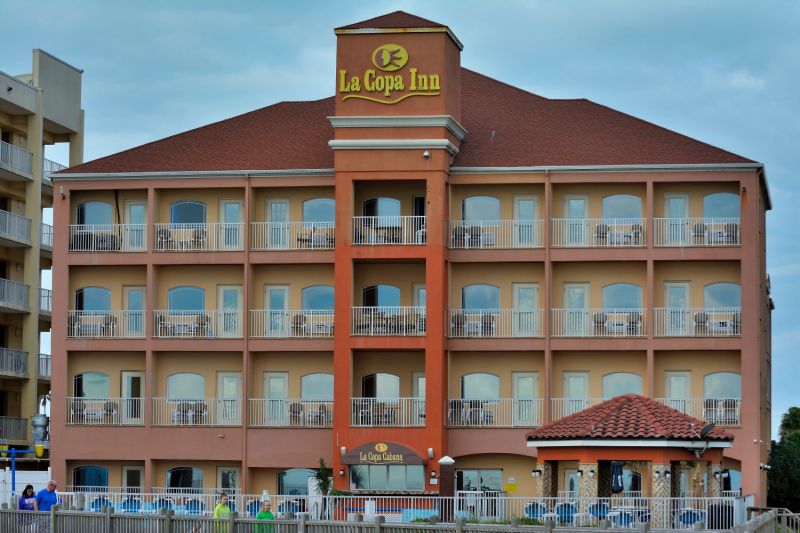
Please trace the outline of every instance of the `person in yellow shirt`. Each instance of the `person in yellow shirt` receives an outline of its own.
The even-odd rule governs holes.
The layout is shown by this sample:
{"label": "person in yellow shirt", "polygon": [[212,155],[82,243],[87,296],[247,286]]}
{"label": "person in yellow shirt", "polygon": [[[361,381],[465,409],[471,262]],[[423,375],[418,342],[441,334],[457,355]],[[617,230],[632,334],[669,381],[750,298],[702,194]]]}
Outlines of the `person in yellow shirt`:
{"label": "person in yellow shirt", "polygon": [[[228,497],[226,493],[221,493],[219,497],[219,502],[214,511],[213,518],[223,519],[228,520],[230,513],[230,509],[228,506]],[[221,533],[228,533],[228,524],[222,524],[216,523],[216,532]]]}

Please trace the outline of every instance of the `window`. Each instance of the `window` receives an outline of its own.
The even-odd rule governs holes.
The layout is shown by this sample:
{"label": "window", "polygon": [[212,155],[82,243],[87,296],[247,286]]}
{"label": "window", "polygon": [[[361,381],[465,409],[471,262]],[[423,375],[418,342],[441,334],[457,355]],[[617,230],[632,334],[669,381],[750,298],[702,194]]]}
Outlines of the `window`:
{"label": "window", "polygon": [[167,486],[170,488],[192,488],[199,489],[203,488],[203,470],[192,467],[176,467],[167,470]]}
{"label": "window", "polygon": [[390,399],[396,399],[400,397],[399,388],[399,377],[395,375],[382,373],[368,375],[362,376],[362,397],[367,398]]}
{"label": "window", "polygon": [[741,285],[732,283],[714,283],[704,287],[704,308],[741,308]]}
{"label": "window", "polygon": [[76,211],[76,223],[79,225],[107,225],[113,223],[113,209],[111,204],[99,201],[92,201],[79,204]]}
{"label": "window", "polygon": [[396,490],[419,491],[424,490],[424,465],[353,465],[350,467],[351,485],[352,490]]}
{"label": "window", "polygon": [[499,392],[500,380],[498,376],[486,373],[473,373],[461,377],[461,398],[468,399],[499,399]]}
{"label": "window", "polygon": [[719,372],[706,375],[704,378],[704,398],[736,399],[741,398],[741,377],[739,374],[727,372]]}
{"label": "window", "polygon": [[301,377],[301,399],[306,400],[333,400],[334,386],[333,375],[326,373],[316,373],[306,375]]}
{"label": "window", "polygon": [[170,223],[177,224],[201,224],[206,222],[206,204],[202,202],[191,200],[185,200],[172,203],[170,206]]}
{"label": "window", "polygon": [[703,198],[703,218],[740,218],[740,208],[741,204],[739,195],[728,193],[717,193],[708,195]]}
{"label": "window", "polygon": [[334,310],[334,287],[322,285],[305,287],[302,291],[302,310]]}
{"label": "window", "polygon": [[80,487],[108,487],[108,469],[104,467],[93,465],[85,465],[73,468],[72,485]]}
{"label": "window", "polygon": [[636,285],[624,283],[618,283],[603,287],[602,292],[602,304],[604,309],[638,309],[642,308],[642,288]]}
{"label": "window", "polygon": [[603,198],[602,203],[602,213],[603,219],[608,219],[641,218],[642,214],[642,200],[638,197],[630,195],[616,195]]}
{"label": "window", "polygon": [[496,198],[487,196],[477,196],[468,198],[462,200],[462,221],[496,221],[500,220],[500,200]]}
{"label": "window", "polygon": [[400,289],[396,287],[387,285],[376,285],[367,287],[362,290],[362,305],[365,307],[396,307],[400,306]]}
{"label": "window", "polygon": [[485,284],[477,284],[468,286],[462,288],[461,295],[461,301],[462,309],[473,310],[495,310],[499,309],[499,299],[500,291],[498,287]]}
{"label": "window", "polygon": [[627,469],[623,469],[623,492],[637,492],[642,491],[642,474],[637,471]]}
{"label": "window", "polygon": [[401,201],[391,198],[374,198],[363,201],[363,216],[397,217],[401,216]]}
{"label": "window", "polygon": [[642,377],[636,374],[623,372],[621,373],[614,373],[603,376],[602,381],[602,389],[603,399],[609,399],[629,393],[642,394]]}
{"label": "window", "polygon": [[169,290],[168,295],[168,301],[169,311],[194,311],[205,310],[205,290],[197,287],[186,286],[182,287],[177,287]]}
{"label": "window", "polygon": [[278,474],[277,479],[277,494],[283,496],[288,495],[299,496],[308,496],[308,478],[316,475],[315,470],[305,469],[290,469]]}
{"label": "window", "polygon": [[110,300],[111,296],[111,291],[101,287],[86,287],[75,290],[75,310],[84,311],[109,311],[111,306]]}
{"label": "window", "polygon": [[167,381],[167,398],[192,399],[199,399],[205,397],[204,386],[204,376],[192,373],[179,373],[168,376]]}
{"label": "window", "polygon": [[306,200],[303,204],[303,222],[322,223],[334,223],[335,219],[335,200],[323,198]]}
{"label": "window", "polygon": [[86,372],[88,373],[76,374],[73,379],[73,392],[74,396],[79,397],[100,399],[109,398],[110,394],[110,380],[108,375],[94,372]]}
{"label": "window", "polygon": [[456,475],[456,490],[471,491],[491,491],[498,492],[502,490],[503,473],[502,470],[485,470],[457,470]]}

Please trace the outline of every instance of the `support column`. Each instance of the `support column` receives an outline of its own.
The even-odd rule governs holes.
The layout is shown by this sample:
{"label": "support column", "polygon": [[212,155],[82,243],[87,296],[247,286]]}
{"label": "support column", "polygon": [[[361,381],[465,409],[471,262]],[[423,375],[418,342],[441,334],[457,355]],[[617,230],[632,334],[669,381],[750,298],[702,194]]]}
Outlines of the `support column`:
{"label": "support column", "polygon": [[648,341],[647,350],[647,392],[646,396],[649,398],[655,398],[655,392],[654,385],[655,381],[654,370],[654,360],[653,339],[656,329],[654,307],[655,298],[654,275],[654,263],[652,259],[648,259],[646,267],[647,283],[647,294],[646,329]]}
{"label": "support column", "polygon": [[537,480],[537,492],[539,497],[548,498],[553,498],[557,497],[558,485],[557,479],[558,467],[558,462],[546,462],[544,463],[539,463],[537,466],[541,472]]}
{"label": "support column", "polygon": [[598,475],[599,467],[598,463],[580,463],[578,466],[578,473],[580,474],[579,487],[579,504],[578,513],[588,515],[590,503],[594,501],[599,496],[598,491]]}
{"label": "support column", "polygon": [[681,496],[681,467],[680,462],[671,462],[671,474],[670,497],[677,498]]}
{"label": "support column", "polygon": [[672,472],[672,465],[668,463],[664,464],[654,463],[651,465],[652,479],[652,496],[653,508],[651,518],[651,527],[654,529],[661,529],[668,528],[670,524],[670,504],[668,499],[671,493],[671,486],[670,479],[667,478],[666,472]]}
{"label": "support column", "polygon": [[546,170],[544,191],[545,203],[545,229],[544,242],[545,246],[544,279],[545,296],[544,313],[544,335],[545,339],[544,362],[544,375],[545,379],[544,394],[544,415],[543,419],[545,423],[552,421],[551,399],[552,395],[551,378],[552,356],[550,348],[551,328],[551,307],[552,299],[550,250],[551,238],[551,219],[552,213],[551,202],[552,190],[549,171]]}
{"label": "support column", "polygon": [[722,472],[722,466],[723,465],[709,462],[707,465],[707,476],[708,484],[706,497],[722,497],[722,487],[723,481],[721,476]]}
{"label": "support column", "polygon": [[611,473],[611,461],[601,461],[598,463],[597,478],[598,478],[597,485],[597,496],[603,498],[611,497],[612,474]]}

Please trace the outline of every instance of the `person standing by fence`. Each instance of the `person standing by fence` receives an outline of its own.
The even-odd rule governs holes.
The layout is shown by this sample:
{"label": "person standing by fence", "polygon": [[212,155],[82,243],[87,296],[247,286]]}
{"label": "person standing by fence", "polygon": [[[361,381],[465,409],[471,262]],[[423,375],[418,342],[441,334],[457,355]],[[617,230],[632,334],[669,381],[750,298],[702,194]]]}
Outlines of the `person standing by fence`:
{"label": "person standing by fence", "polygon": [[[20,511],[34,511],[35,507],[34,505],[36,496],[32,485],[28,484],[23,491],[19,499],[17,509]],[[29,516],[23,515],[19,517],[19,522],[22,528],[22,531],[28,531],[33,529],[34,521],[34,516]]]}
{"label": "person standing by fence", "polygon": [[[271,510],[271,504],[269,499],[267,499],[262,502],[262,505],[256,517],[257,520],[263,520],[267,521],[274,520],[274,516]],[[256,525],[256,533],[271,533],[271,525]]]}
{"label": "person standing by fence", "polygon": [[[219,502],[216,507],[213,514],[213,518],[228,520],[230,515],[230,509],[227,504],[228,502],[228,497],[226,493],[220,493]],[[227,523],[223,525],[218,523],[215,530],[219,533],[228,533],[228,525]]]}

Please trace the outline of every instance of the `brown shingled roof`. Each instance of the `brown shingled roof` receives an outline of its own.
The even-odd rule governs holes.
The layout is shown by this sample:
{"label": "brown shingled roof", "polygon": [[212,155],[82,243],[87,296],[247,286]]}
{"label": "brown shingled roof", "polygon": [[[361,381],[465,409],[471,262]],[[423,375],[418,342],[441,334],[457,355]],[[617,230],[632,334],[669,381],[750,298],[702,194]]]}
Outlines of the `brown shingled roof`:
{"label": "brown shingled roof", "polygon": [[395,11],[395,12],[345,26],[334,29],[336,30],[344,30],[374,28],[376,29],[399,28],[421,28],[446,27],[446,25],[441,24],[401,11]]}
{"label": "brown shingled roof", "polygon": [[[706,423],[642,396],[631,393],[608,400],[596,406],[542,426],[526,434],[527,440],[563,440],[612,439],[682,440],[700,440],[698,435]],[[733,441],[733,436],[725,431],[715,427],[709,434],[710,440],[721,441]]]}

